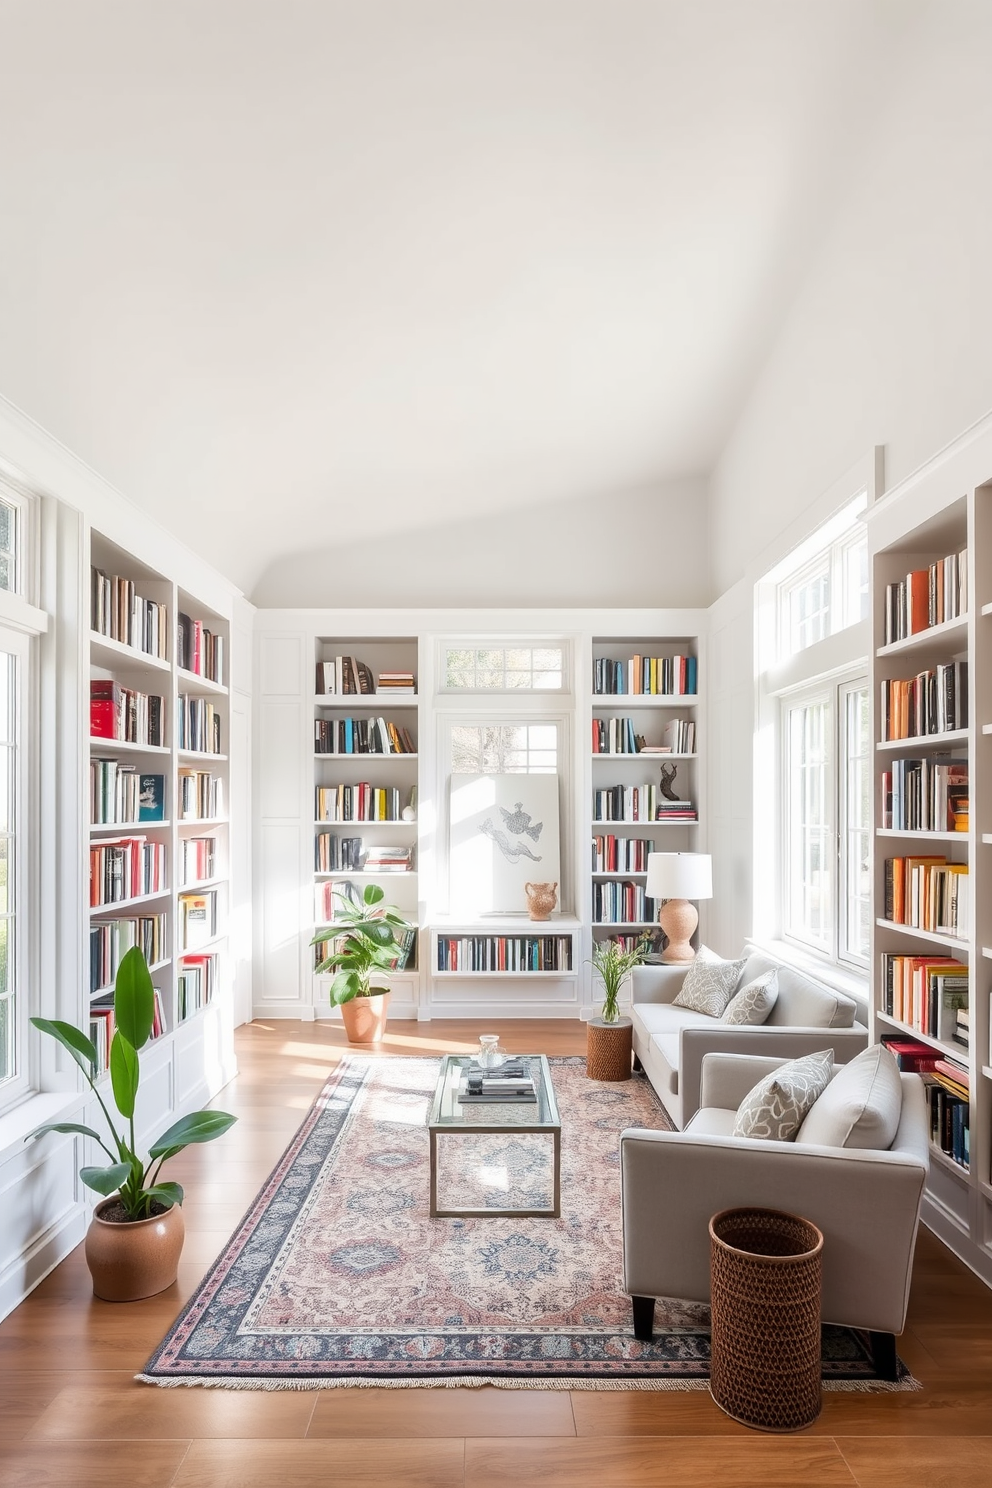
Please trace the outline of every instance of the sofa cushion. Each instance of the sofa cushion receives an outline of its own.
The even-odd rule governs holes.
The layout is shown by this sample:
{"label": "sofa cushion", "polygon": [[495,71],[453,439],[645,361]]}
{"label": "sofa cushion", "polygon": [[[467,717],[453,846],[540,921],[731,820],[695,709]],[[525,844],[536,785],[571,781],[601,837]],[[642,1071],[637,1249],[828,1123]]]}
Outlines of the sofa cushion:
{"label": "sofa cushion", "polygon": [[733,1135],[767,1140],[790,1141],[794,1140],[808,1112],[826,1087],[832,1072],[834,1050],[828,1049],[787,1062],[758,1082],[745,1097],[737,1111],[733,1127]]}
{"label": "sofa cushion", "polygon": [[685,1130],[694,1134],[711,1135],[721,1137],[728,1137],[732,1135],[736,1113],[732,1110],[711,1107],[698,1109],[686,1126]]}
{"label": "sofa cushion", "polygon": [[734,994],[723,1015],[723,1022],[729,1025],[760,1025],[766,1022],[778,996],[778,970],[773,968],[749,982]]}
{"label": "sofa cushion", "polygon": [[857,1005],[852,999],[790,966],[777,962],[760,952],[754,952],[748,957],[741,981],[746,984],[769,970],[778,970],[778,997],[767,1021],[769,1026],[818,1027],[852,1027],[856,1021]]}
{"label": "sofa cushion", "polygon": [[705,961],[698,959],[691,964],[681,988],[672,1005],[691,1009],[714,1018],[721,1017],[731,999],[740,979],[747,958],[733,961],[711,960]]}
{"label": "sofa cushion", "polygon": [[797,1143],[840,1147],[887,1150],[895,1139],[902,1109],[902,1083],[895,1058],[883,1045],[877,1044],[868,1048],[839,1070],[809,1111],[796,1138]]}
{"label": "sofa cushion", "polygon": [[683,1027],[712,1027],[714,1021],[710,1016],[670,1003],[635,1003],[631,1009],[631,1015],[636,1027],[646,1036],[677,1034]]}

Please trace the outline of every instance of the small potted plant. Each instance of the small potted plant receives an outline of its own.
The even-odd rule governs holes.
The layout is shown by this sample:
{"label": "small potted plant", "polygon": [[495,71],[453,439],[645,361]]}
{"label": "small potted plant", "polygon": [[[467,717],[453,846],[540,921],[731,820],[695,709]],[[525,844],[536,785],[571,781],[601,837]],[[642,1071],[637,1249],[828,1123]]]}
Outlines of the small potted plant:
{"label": "small potted plant", "polygon": [[633,968],[643,963],[648,952],[649,942],[645,937],[631,949],[625,949],[616,939],[597,942],[590,962],[603,984],[604,998],[601,1016],[603,1023],[614,1024],[620,1019],[619,996],[623,982]]}
{"label": "small potted plant", "polygon": [[632,1028],[630,1019],[620,1019],[619,996],[624,980],[633,968],[644,961],[650,944],[645,937],[629,950],[616,940],[597,942],[590,962],[603,984],[604,999],[600,1018],[590,1020],[587,1026],[587,1075],[593,1079],[608,1081],[625,1080],[631,1076]]}
{"label": "small potted plant", "polygon": [[349,1043],[369,1043],[381,1040],[387,1018],[389,985],[373,985],[373,978],[393,970],[402,947],[396,932],[412,930],[396,908],[385,904],[383,888],[375,884],[366,884],[362,898],[356,901],[339,891],[334,925],[315,934],[312,945],[331,943],[332,949],[316,966],[317,973],[336,971],[329,990],[331,1005],[340,1007]]}
{"label": "small potted plant", "polygon": [[156,1294],[175,1282],[184,1239],[183,1189],[178,1183],[161,1180],[162,1164],[191,1144],[211,1141],[229,1129],[238,1118],[220,1111],[201,1111],[185,1116],[171,1126],[151,1147],[146,1161],[136,1151],[134,1112],[140,1077],[138,1053],[151,1038],[155,1012],[154,992],[145,957],[138,947],[127,950],[116,973],[114,996],[114,1032],[109,1055],[110,1088],[123,1124],[120,1130],[112,1118],[97,1082],[98,1053],[92,1041],[73,1025],[57,1020],[31,1018],[32,1025],[58,1041],[80,1066],[107,1123],[107,1140],[91,1127],[75,1122],[53,1122],[38,1127],[24,1139],[38,1138],[50,1132],[79,1134],[94,1140],[109,1158],[108,1166],[81,1168],[82,1183],[104,1197],[96,1206],[84,1248],[96,1296],[107,1301],[131,1301]]}

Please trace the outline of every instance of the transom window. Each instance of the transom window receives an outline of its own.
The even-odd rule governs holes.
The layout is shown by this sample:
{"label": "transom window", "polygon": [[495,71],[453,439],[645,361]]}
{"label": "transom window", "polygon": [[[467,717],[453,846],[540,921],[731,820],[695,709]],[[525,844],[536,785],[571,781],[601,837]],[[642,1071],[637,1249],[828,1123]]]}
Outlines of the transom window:
{"label": "transom window", "polygon": [[445,647],[443,653],[442,677],[444,690],[470,692],[529,691],[562,691],[564,684],[564,655],[562,647],[524,644],[520,645],[501,645]]}
{"label": "transom window", "polygon": [[11,501],[0,496],[0,589],[15,592],[19,590],[18,557],[20,516],[19,507]]}
{"label": "transom window", "polygon": [[867,535],[860,518],[867,505],[866,491],[841,510],[836,517],[765,577],[777,585],[777,632],[762,667],[777,665],[828,637],[868,617],[868,564]]}
{"label": "transom window", "polygon": [[550,723],[524,724],[480,723],[451,725],[451,772],[458,775],[529,773],[557,773],[557,725]]}

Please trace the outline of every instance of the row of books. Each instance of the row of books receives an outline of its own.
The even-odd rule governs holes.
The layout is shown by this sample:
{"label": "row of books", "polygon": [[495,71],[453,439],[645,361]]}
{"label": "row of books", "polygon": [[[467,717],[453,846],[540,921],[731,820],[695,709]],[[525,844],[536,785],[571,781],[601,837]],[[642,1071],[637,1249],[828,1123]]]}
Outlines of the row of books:
{"label": "row of books", "polygon": [[373,695],[379,692],[394,696],[416,695],[415,673],[404,669],[379,671],[377,679],[368,665],[352,656],[340,655],[317,662],[316,667],[316,695]]}
{"label": "row of books", "polygon": [[138,595],[133,581],[117,576],[108,576],[103,570],[91,568],[91,626],[95,632],[156,658],[168,659],[168,627],[167,606]]}
{"label": "row of books", "polygon": [[350,718],[328,720],[315,719],[315,752],[319,754],[340,755],[365,754],[416,754],[416,745],[408,729],[397,725],[383,718],[356,719]]}
{"label": "row of books", "polygon": [[191,885],[214,877],[216,858],[216,838],[210,837],[193,837],[181,839],[179,846],[180,883],[184,886]]}
{"label": "row of books", "polygon": [[[396,931],[397,946],[391,970],[398,971],[409,969],[414,965],[417,936],[417,928],[412,926],[404,931]],[[331,937],[316,943],[314,947],[314,967],[319,965],[338,948],[343,947],[344,942],[339,938]]]}
{"label": "row of books", "polygon": [[179,934],[179,943],[183,951],[195,950],[214,938],[217,934],[218,918],[217,890],[209,890],[202,893],[184,893],[179,895],[177,903]]}
{"label": "row of books", "polygon": [[221,715],[216,706],[208,699],[194,695],[180,694],[178,700],[178,748],[192,751],[216,754],[222,753],[221,730]]}
{"label": "row of books", "polygon": [[166,743],[165,702],[163,696],[145,693],[124,686],[112,680],[92,680],[90,684],[90,737],[161,747]]}
{"label": "row of books", "polygon": [[631,881],[593,882],[593,921],[597,924],[637,924],[653,921],[657,914],[657,901],[647,897],[643,887]]}
{"label": "row of books", "polygon": [[321,925],[333,923],[343,907],[352,906],[356,908],[361,904],[361,895],[352,880],[329,880],[314,884],[314,919],[316,924]]}
{"label": "row of books", "polygon": [[[112,998],[104,1002],[95,1002],[90,1005],[89,1032],[97,1053],[96,1074],[104,1073],[109,1069],[110,1049],[116,1027]],[[158,988],[153,988],[154,1008],[151,1040],[158,1039],[167,1029],[162,993]]]}
{"label": "row of books", "polygon": [[636,655],[625,661],[616,661],[609,658],[596,658],[593,664],[593,690],[596,695],[629,695],[690,696],[697,693],[697,662],[695,656],[677,655],[666,657],[652,657]]}
{"label": "row of books", "polygon": [[884,632],[887,645],[964,615],[967,611],[967,550],[948,555],[925,568],[912,571],[904,579],[886,585]]}
{"label": "row of books", "polygon": [[441,972],[473,971],[540,972],[558,972],[572,970],[572,940],[570,936],[502,935],[477,935],[439,936],[437,942],[437,970]]}
{"label": "row of books", "polygon": [[113,984],[120,962],[127,951],[136,945],[141,949],[148,964],[153,965],[166,958],[166,917],[163,913],[144,916],[113,919],[93,925],[90,930],[90,992],[94,993]]}
{"label": "row of books", "polygon": [[963,938],[967,936],[970,921],[969,906],[969,878],[967,864],[949,863],[943,856],[915,856],[886,859],[884,869],[884,917],[894,923]]}
{"label": "row of books", "polygon": [[672,719],[664,724],[660,744],[642,743],[641,753],[682,753],[693,754],[696,748],[696,725],[694,721],[679,719]]}
{"label": "row of books", "polygon": [[636,754],[640,752],[644,742],[643,738],[635,733],[634,720],[629,717],[616,717],[607,719],[592,718],[592,753],[597,754]]}
{"label": "row of books", "polygon": [[896,741],[963,729],[968,726],[967,661],[954,661],[920,673],[910,679],[886,679],[881,682],[881,736],[883,741]]}
{"label": "row of books", "polygon": [[[914,956],[883,953],[881,959],[881,1006],[884,1013],[930,1037],[968,1047],[968,1013],[969,992],[968,967],[956,959],[944,956]],[[959,1016],[963,1009],[965,1016],[963,1020]]]}
{"label": "row of books", "polygon": [[177,998],[179,1023],[185,1021],[212,1001],[216,988],[218,976],[219,959],[216,953],[187,957],[180,962],[177,977]]}
{"label": "row of books", "polygon": [[132,825],[138,822],[155,822],[165,820],[165,775],[141,773],[136,766],[112,759],[93,757],[90,762],[90,822],[95,825]]}
{"label": "row of books", "polygon": [[324,832],[318,832],[315,837],[315,871],[319,873],[331,873],[341,871],[357,871],[361,869],[364,853],[363,839],[359,837],[339,837],[335,834]]}
{"label": "row of books", "polygon": [[593,791],[593,820],[597,822],[622,821],[628,822],[670,820],[696,821],[694,804],[686,801],[672,801],[662,795],[660,787],[652,783],[638,786],[622,785]]}
{"label": "row of books", "polygon": [[324,822],[401,821],[400,791],[392,787],[372,787],[367,781],[352,785],[320,786],[315,789],[315,821]]}
{"label": "row of books", "polygon": [[619,837],[611,834],[592,837],[592,873],[637,873],[646,872],[648,854],[656,850],[653,840],[630,837]]}
{"label": "row of books", "polygon": [[[650,931],[646,930],[638,933],[619,933],[606,937],[599,937],[605,943],[615,943],[621,951],[632,952],[636,950],[647,951],[661,951],[661,930],[657,927]],[[648,959],[654,959],[652,954]]]}
{"label": "row of books", "polygon": [[223,636],[210,630],[200,621],[180,612],[178,616],[177,633],[177,663],[180,668],[219,684],[223,684],[225,668],[225,641]]}
{"label": "row of books", "polygon": [[177,771],[177,814],[180,820],[214,820],[224,815],[224,787],[222,778],[209,772],[183,767]]}
{"label": "row of books", "polygon": [[967,832],[969,823],[969,770],[967,760],[936,756],[931,758],[893,760],[890,768],[882,773],[882,827],[896,830],[947,831]]}
{"label": "row of books", "polygon": [[166,891],[166,845],[135,836],[93,844],[90,849],[90,879],[89,902],[92,908]]}

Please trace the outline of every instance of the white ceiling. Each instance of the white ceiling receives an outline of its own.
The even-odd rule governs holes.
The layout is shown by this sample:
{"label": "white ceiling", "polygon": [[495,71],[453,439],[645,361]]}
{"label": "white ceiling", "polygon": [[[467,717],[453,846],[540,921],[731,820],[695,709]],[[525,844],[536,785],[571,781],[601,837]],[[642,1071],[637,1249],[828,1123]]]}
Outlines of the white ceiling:
{"label": "white ceiling", "polygon": [[349,546],[388,527],[418,529],[503,508],[625,491],[711,467],[842,192],[906,31],[922,7],[896,0],[349,0],[153,0],[0,0],[0,391],[250,592],[269,564],[303,547]]}

